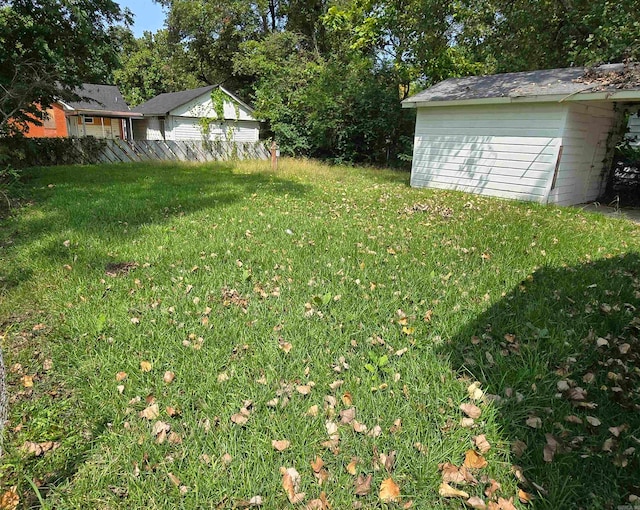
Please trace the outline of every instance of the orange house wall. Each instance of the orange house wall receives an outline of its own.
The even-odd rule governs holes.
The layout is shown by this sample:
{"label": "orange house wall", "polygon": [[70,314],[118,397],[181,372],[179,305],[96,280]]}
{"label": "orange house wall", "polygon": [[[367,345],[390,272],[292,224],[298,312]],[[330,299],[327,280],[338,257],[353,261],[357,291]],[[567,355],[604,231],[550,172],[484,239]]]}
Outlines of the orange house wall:
{"label": "orange house wall", "polygon": [[52,104],[53,116],[55,123],[55,128],[46,128],[43,126],[39,126],[28,122],[29,130],[23,134],[27,137],[35,138],[44,137],[68,137],[67,124],[63,108],[58,103]]}

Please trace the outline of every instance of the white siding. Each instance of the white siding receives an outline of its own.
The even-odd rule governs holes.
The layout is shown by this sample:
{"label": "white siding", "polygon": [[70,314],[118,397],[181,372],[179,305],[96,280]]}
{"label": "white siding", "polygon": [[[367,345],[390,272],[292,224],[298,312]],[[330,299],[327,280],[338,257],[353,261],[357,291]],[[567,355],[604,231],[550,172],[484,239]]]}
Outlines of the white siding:
{"label": "white siding", "polygon": [[[234,122],[212,123],[209,130],[209,140],[230,140],[246,142],[258,141],[259,137],[259,122],[241,122]],[[203,136],[202,129],[198,118],[176,117],[170,116],[167,121],[166,132],[167,139],[174,140],[189,140],[193,139],[202,140]]]}
{"label": "white siding", "polygon": [[[210,92],[208,92],[195,99],[176,108],[169,113],[174,116],[191,117],[216,117],[216,113],[212,102]],[[255,120],[248,109],[234,101],[229,96],[229,100],[224,102],[224,118],[230,120]]]}
{"label": "white siding", "polygon": [[630,140],[633,145],[640,145],[640,113],[635,113],[629,117],[629,121],[628,126],[629,130],[626,136]]}
{"label": "white siding", "polygon": [[515,199],[545,201],[550,188],[558,152],[567,106],[555,104],[511,104],[507,105],[432,107],[418,109],[411,180],[411,185],[417,187],[428,187],[457,190]]}
{"label": "white siding", "polygon": [[569,205],[596,200],[602,191],[604,162],[606,154],[607,139],[614,122],[614,112],[613,103],[570,103],[562,140],[563,147],[555,185],[549,196],[549,202],[561,205]]}

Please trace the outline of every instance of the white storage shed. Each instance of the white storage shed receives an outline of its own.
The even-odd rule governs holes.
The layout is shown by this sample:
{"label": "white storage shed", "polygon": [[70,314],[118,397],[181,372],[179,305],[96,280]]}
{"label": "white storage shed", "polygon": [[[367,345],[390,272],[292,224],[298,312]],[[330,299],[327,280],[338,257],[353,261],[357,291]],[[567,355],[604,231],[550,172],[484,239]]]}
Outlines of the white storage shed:
{"label": "white storage shed", "polygon": [[621,63],[593,68],[571,68],[449,79],[403,101],[403,107],[417,109],[411,180],[411,186],[449,189],[507,198],[568,205],[596,200],[603,190],[608,172],[608,158],[613,142],[609,135],[623,118],[622,111],[627,105],[640,102],[640,83],[624,81],[626,69]]}

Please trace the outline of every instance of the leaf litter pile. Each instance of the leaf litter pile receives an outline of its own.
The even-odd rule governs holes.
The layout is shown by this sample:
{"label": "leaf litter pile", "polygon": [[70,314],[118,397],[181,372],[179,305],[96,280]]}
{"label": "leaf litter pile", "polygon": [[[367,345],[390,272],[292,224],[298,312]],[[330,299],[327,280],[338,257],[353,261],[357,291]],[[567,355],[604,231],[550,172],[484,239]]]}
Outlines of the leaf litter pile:
{"label": "leaf litter pile", "polygon": [[[5,289],[0,314],[11,405],[0,472],[0,509],[24,508],[43,500],[53,508],[408,508],[610,508],[639,501],[640,404],[639,227],[620,220],[602,220],[567,209],[554,209],[452,193],[408,189],[405,174],[287,162],[275,175],[243,163],[233,172],[216,167],[90,168],[82,175],[69,170],[33,176],[35,206],[17,212],[3,236],[19,235],[1,254],[11,267],[32,263],[46,278]],[[50,179],[73,184],[73,198],[62,186],[48,187]],[[145,177],[146,187],[129,183],[132,170]],[[31,232],[34,218],[47,219],[45,231]],[[87,214],[83,193],[94,198],[95,210]],[[109,185],[96,186],[91,172],[108,179]]]}

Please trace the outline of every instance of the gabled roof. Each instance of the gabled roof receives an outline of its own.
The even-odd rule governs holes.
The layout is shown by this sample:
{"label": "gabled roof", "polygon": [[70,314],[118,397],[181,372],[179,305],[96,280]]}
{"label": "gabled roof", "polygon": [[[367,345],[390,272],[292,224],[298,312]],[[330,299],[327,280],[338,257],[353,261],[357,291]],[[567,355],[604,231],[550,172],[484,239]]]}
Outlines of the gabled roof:
{"label": "gabled roof", "polygon": [[557,101],[567,100],[606,99],[610,98],[640,100],[640,69],[634,65],[616,64],[608,64],[593,68],[566,68],[447,79],[403,101],[403,107],[431,106],[444,105],[451,102],[460,103],[487,103],[510,102],[514,100]]}
{"label": "gabled roof", "polygon": [[132,116],[130,109],[119,90],[117,86],[112,85],[94,84],[84,84],[80,87],[75,89],[74,93],[81,98],[75,101],[61,101],[67,110],[75,111],[78,113],[100,113],[98,112],[117,114],[123,114],[127,116]]}
{"label": "gabled roof", "polygon": [[159,94],[146,102],[134,107],[132,111],[140,113],[146,116],[161,116],[168,115],[169,112],[219,87],[224,92],[237,102],[253,113],[253,108],[241,100],[231,92],[219,85],[210,85],[199,88],[176,92]]}

